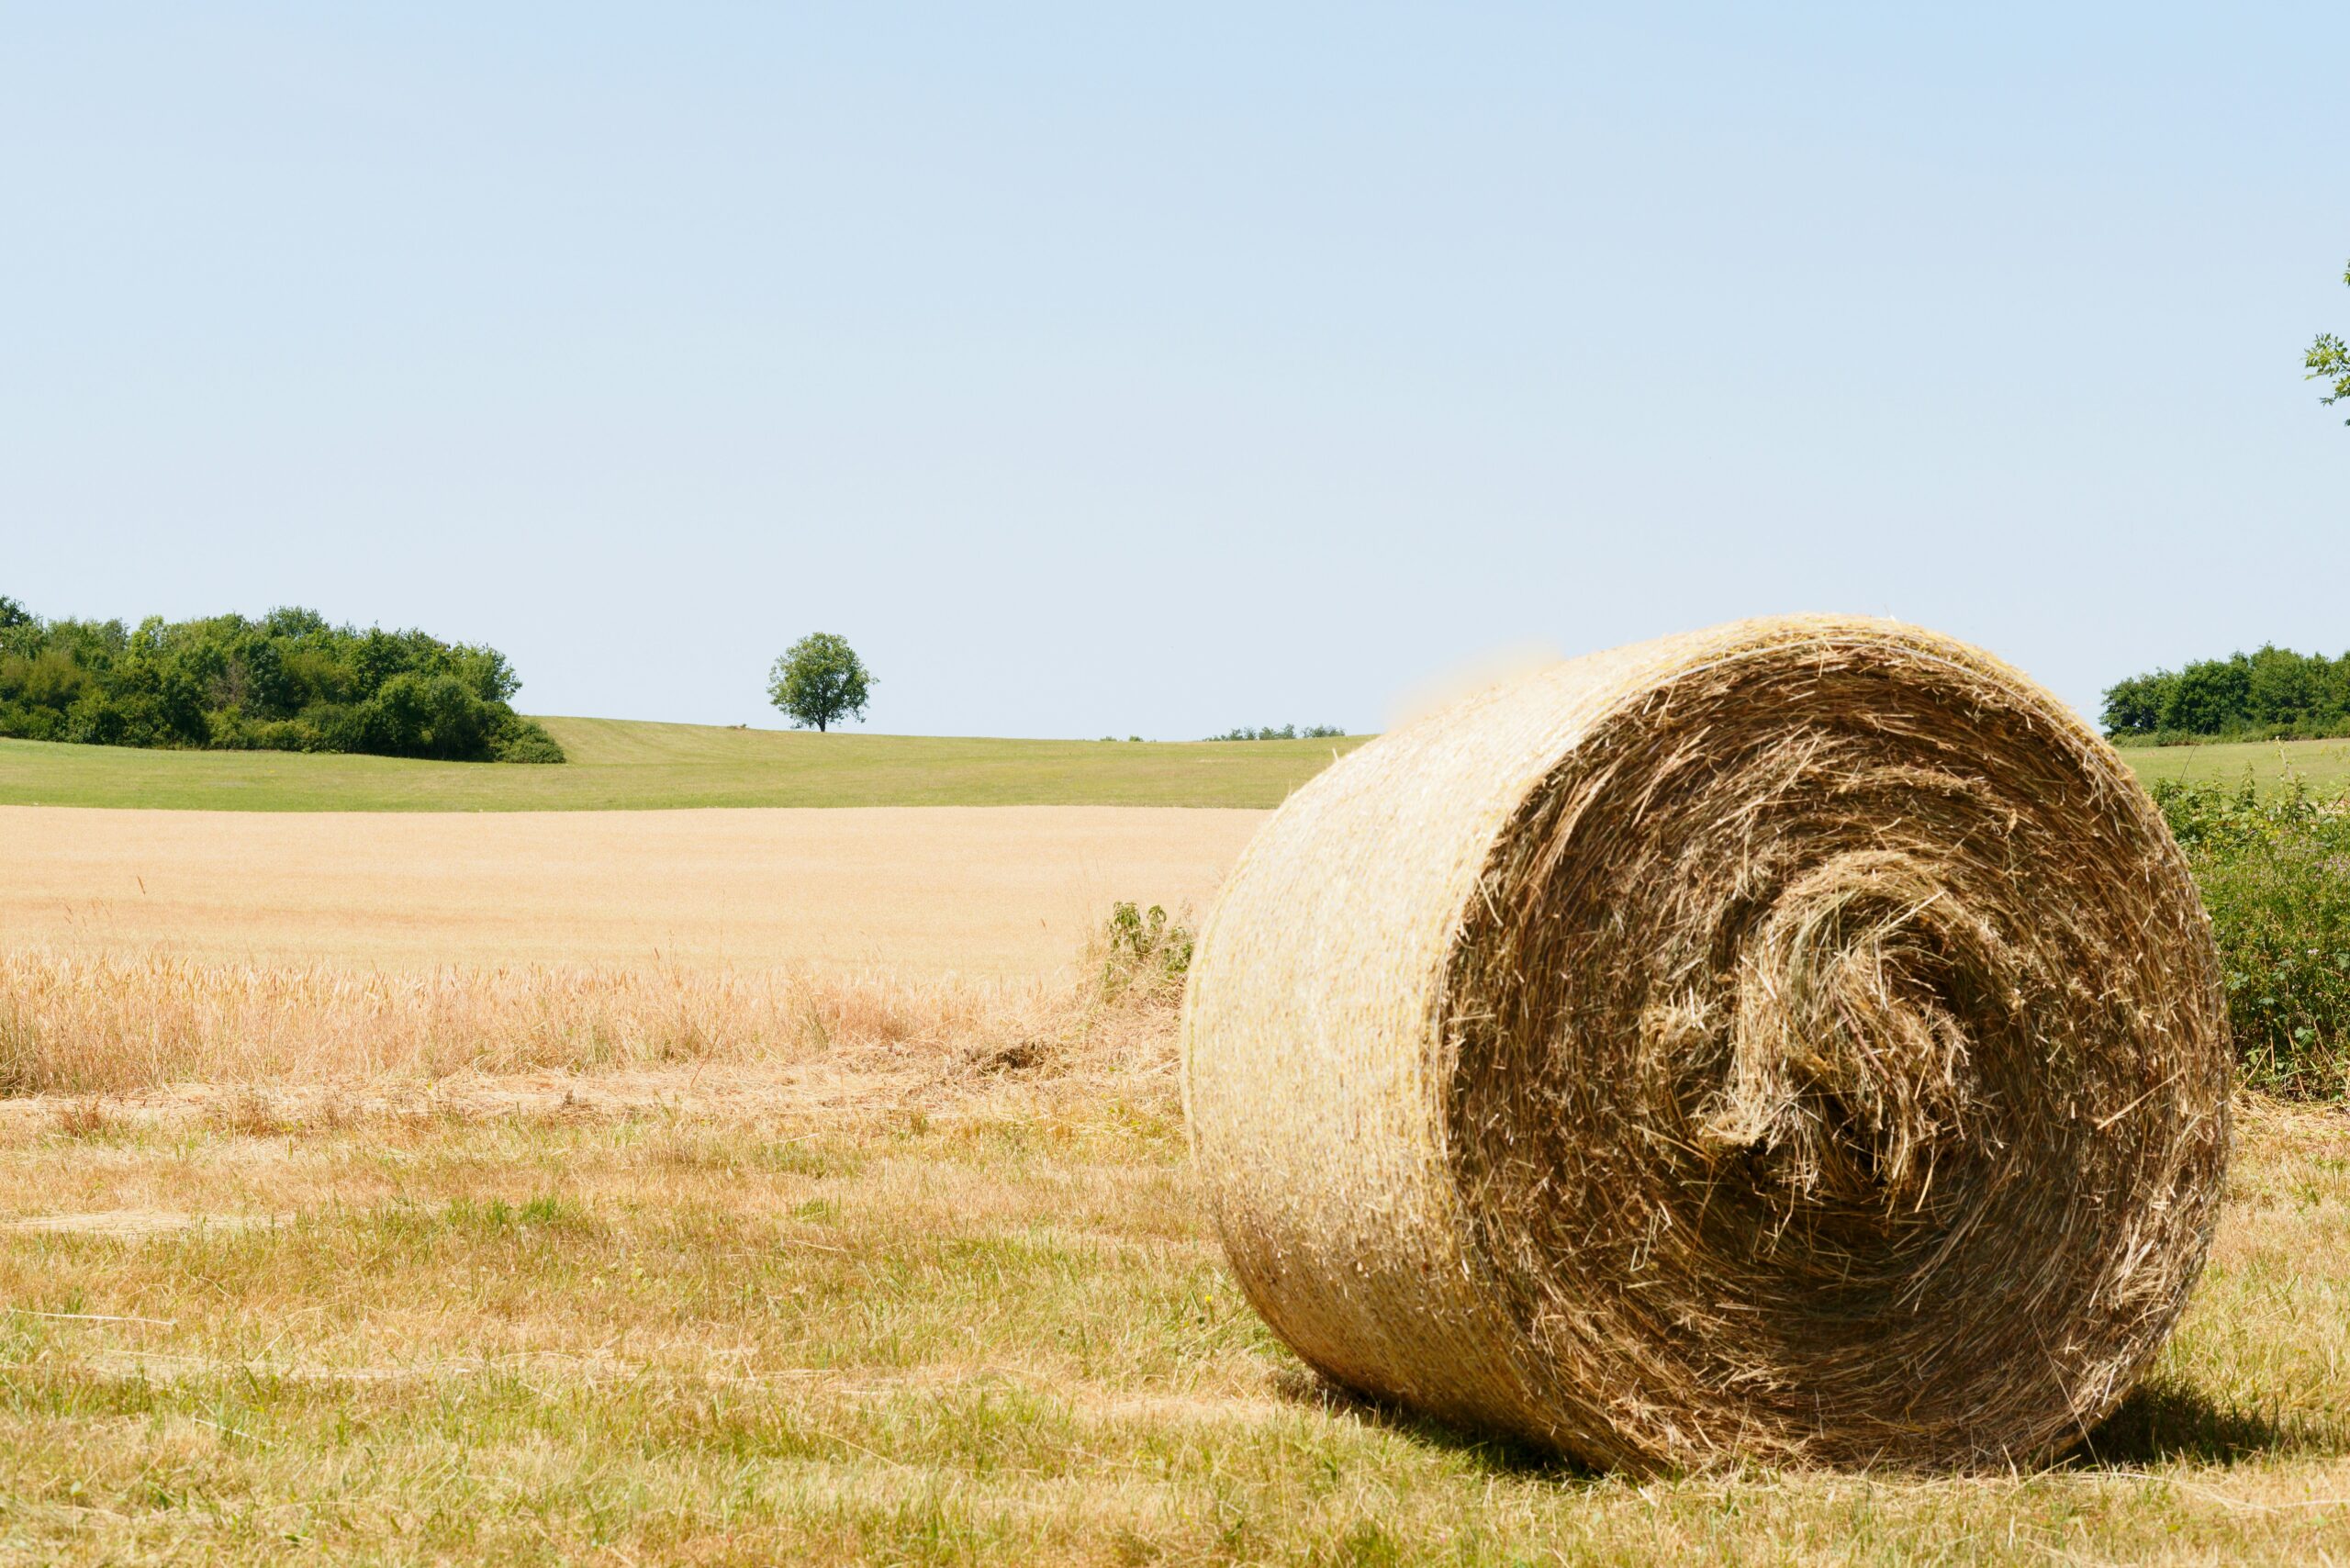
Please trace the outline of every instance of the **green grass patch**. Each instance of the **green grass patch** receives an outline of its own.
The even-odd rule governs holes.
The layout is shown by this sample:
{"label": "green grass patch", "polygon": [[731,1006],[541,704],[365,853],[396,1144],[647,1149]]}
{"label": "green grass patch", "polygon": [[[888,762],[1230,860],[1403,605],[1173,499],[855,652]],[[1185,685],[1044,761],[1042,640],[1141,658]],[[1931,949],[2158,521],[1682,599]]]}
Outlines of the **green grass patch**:
{"label": "green grass patch", "polygon": [[2234,786],[2249,777],[2263,792],[2285,789],[2297,777],[2311,788],[2322,791],[2350,785],[2350,740],[2311,740],[2206,744],[2163,746],[2124,745],[2120,754],[2149,785],[2164,780]]}
{"label": "green grass patch", "polygon": [[1269,808],[1364,737],[1227,743],[1147,743],[832,734],[576,718],[542,719],[571,759],[564,767],[527,767],[346,755],[150,750],[0,739],[0,804],[270,811],[565,811],[696,807],[1071,804]]}

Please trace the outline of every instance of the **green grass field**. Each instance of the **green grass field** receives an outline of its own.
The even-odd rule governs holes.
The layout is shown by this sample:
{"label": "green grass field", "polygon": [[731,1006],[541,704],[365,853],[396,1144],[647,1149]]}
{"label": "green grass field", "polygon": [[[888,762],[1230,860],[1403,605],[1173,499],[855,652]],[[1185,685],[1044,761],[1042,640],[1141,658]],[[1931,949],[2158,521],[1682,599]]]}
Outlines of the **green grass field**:
{"label": "green grass field", "polygon": [[1235,743],[1125,743],[812,734],[579,718],[543,719],[572,759],[560,767],[441,763],[361,756],[141,750],[0,739],[0,803],[265,811],[554,811],[693,807],[1070,804],[1269,808],[1361,738]]}
{"label": "green grass field", "polygon": [[[582,718],[543,719],[572,757],[565,766],[539,767],[291,753],[156,751],[0,740],[0,803],[268,811],[542,811],[757,806],[1092,804],[1270,808],[1338,755],[1370,738],[1226,743],[1134,743],[814,734]],[[2124,749],[2140,776],[2235,782],[2249,769],[2267,788],[2293,770],[2328,790],[2350,783],[2350,740]]]}
{"label": "green grass field", "polygon": [[2264,788],[2274,788],[2290,772],[2298,773],[2314,788],[2332,793],[2350,782],[2350,739],[2269,742],[2201,745],[2122,748],[2121,754],[2144,779],[2175,778],[2232,784],[2241,780],[2248,770]]}

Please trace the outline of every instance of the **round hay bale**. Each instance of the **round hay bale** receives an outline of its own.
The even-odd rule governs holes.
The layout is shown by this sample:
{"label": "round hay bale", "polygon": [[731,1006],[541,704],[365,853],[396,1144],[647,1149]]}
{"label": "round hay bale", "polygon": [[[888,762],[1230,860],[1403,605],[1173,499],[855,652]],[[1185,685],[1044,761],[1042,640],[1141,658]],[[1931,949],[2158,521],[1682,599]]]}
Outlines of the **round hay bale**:
{"label": "round hay bale", "polygon": [[1454,1424],[1516,1434],[1599,1466],[1682,1467],[1729,1459],[1942,1467],[2029,1462],[2060,1450],[2119,1401],[2173,1326],[2208,1249],[2225,1162],[2232,1062],[2215,955],[2194,884],[2147,795],[2103,741],[2025,677],[1966,645],[1893,622],[1811,617],[1752,621],[1586,656],[1495,688],[1361,748],[1296,793],[1248,847],[1203,930],[1184,1010],[1183,1082],[1193,1154],[1233,1268],[1256,1308],[1304,1360],[1341,1385]]}

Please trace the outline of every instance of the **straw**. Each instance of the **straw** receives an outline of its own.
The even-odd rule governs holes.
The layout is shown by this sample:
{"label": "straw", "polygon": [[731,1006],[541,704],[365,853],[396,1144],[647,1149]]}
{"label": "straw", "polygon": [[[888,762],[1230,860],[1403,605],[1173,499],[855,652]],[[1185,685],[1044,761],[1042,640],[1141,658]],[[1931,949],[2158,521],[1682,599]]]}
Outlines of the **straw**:
{"label": "straw", "polygon": [[1203,928],[1185,1004],[1183,1082],[1194,1156],[1232,1266],[1255,1306],[1303,1359],[1338,1383],[1457,1425],[1523,1437],[1593,1464],[1648,1470],[1733,1461],[1945,1467],[2033,1462],[2074,1442],[2123,1395],[2173,1327],[2208,1249],[2225,1163],[2231,1062],[2215,956],[2195,889],[2151,801],[2109,747],[2028,678],[1964,644],[1891,622],[1807,616],[1747,622],[1584,657],[1515,680],[1361,748],[1296,794],[1248,848]]}

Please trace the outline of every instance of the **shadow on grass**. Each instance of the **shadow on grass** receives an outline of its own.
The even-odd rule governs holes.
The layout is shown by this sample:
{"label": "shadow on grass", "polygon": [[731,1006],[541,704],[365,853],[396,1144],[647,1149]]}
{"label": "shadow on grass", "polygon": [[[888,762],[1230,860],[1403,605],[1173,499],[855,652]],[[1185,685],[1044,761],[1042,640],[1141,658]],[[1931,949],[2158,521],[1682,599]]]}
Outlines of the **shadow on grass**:
{"label": "shadow on grass", "polygon": [[1404,1437],[1416,1442],[1459,1456],[1485,1471],[1510,1475],[1545,1478],[1571,1484],[1604,1480],[1605,1474],[1527,1442],[1508,1437],[1476,1433],[1442,1424],[1408,1409],[1369,1398],[1301,1367],[1285,1367],[1274,1374],[1275,1392],[1287,1399]]}
{"label": "shadow on grass", "polygon": [[2194,1386],[2151,1379],[2138,1385],[2068,1458],[2061,1468],[2133,1467],[2168,1462],[2227,1464],[2259,1456],[2323,1452],[2340,1447],[2298,1423],[2282,1422],[2270,1416],[2236,1406],[2218,1404]]}
{"label": "shadow on grass", "polygon": [[[2050,1468],[2058,1473],[2112,1468],[2133,1469],[2169,1462],[2225,1465],[2264,1456],[2333,1453],[2346,1447],[2303,1425],[2213,1400],[2200,1389],[2165,1381],[2143,1382],[2075,1450]],[[1276,1374],[1276,1389],[1283,1397],[1383,1429],[1460,1457],[1494,1473],[1580,1484],[1604,1480],[1606,1474],[1515,1439],[1472,1433],[1434,1421],[1404,1408],[1369,1399],[1298,1367]]]}

